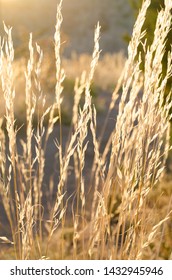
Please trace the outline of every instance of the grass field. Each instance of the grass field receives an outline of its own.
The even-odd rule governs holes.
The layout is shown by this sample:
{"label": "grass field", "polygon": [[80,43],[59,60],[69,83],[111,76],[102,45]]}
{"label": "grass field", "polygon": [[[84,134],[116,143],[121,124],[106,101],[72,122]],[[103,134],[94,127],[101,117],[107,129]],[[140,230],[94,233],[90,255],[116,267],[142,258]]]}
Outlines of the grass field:
{"label": "grass field", "polygon": [[[98,22],[93,35],[92,56],[88,47],[88,54],[80,54],[80,46],[71,57],[63,55],[63,36],[67,36],[63,28],[63,9],[74,9],[75,5],[73,0],[70,7],[65,0],[58,3],[56,16],[55,33],[51,44],[44,53],[38,43],[35,43],[34,36],[30,35],[27,51],[25,45],[22,51],[16,43],[13,47],[12,29],[4,25],[4,39],[1,39],[0,56],[1,95],[0,140],[0,240],[1,244],[0,259],[131,259],[172,259],[171,227],[172,223],[172,187],[170,173],[171,163],[169,155],[170,149],[171,90],[164,103],[164,97],[167,81],[171,74],[172,52],[168,57],[166,76],[162,80],[162,59],[164,54],[166,38],[171,27],[171,0],[166,1],[165,9],[159,12],[152,45],[148,48],[145,40],[145,72],[141,71],[140,66],[143,62],[137,52],[139,45],[145,34],[141,31],[150,1],[145,0],[136,21],[128,48],[127,58],[121,51],[117,54],[100,54],[101,27]],[[87,6],[81,6],[80,9],[89,8],[91,1],[82,1]],[[104,22],[102,33],[106,30],[108,23]],[[14,54],[15,45],[18,53],[16,60]],[[16,7],[23,4],[14,0]],[[68,117],[68,126],[64,124]],[[109,6],[114,2],[109,0]],[[93,1],[94,6],[99,2]],[[27,5],[33,4],[26,1]]]}

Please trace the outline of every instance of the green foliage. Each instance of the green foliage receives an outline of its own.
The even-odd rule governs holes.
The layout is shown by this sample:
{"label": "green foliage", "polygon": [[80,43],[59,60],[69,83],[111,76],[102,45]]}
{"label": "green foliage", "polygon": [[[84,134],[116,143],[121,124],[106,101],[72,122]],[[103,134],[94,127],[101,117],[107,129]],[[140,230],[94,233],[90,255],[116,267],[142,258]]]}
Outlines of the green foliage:
{"label": "green foliage", "polygon": [[[147,14],[145,22],[143,26],[143,30],[146,30],[146,35],[144,39],[143,40],[147,39],[147,45],[150,46],[153,41],[156,22],[157,17],[158,13],[161,9],[162,8],[164,8],[164,0],[152,0],[150,5],[147,11]],[[164,56],[162,61],[163,69],[163,75],[162,79],[166,74],[167,64],[167,60],[168,52],[170,51],[172,43],[172,29],[168,34],[165,48],[166,48]],[[133,10],[135,18],[138,14],[142,4],[142,0],[129,0],[129,2]],[[140,44],[138,48],[138,53],[141,52],[142,59],[143,63],[142,62],[141,68],[144,72],[144,54],[142,45]],[[172,81],[171,77],[168,81],[165,95],[167,95],[171,88]]]}
{"label": "green foliage", "polygon": [[[158,13],[159,10],[160,12],[161,7],[164,7],[164,0],[152,0],[150,5],[147,11],[147,16],[144,24],[143,29],[147,31],[146,40],[147,38],[148,45],[150,45],[152,43],[154,35],[154,31],[157,17]],[[141,0],[129,0],[129,2],[131,6],[133,9],[135,17],[137,17],[138,14],[141,7],[143,1]]]}

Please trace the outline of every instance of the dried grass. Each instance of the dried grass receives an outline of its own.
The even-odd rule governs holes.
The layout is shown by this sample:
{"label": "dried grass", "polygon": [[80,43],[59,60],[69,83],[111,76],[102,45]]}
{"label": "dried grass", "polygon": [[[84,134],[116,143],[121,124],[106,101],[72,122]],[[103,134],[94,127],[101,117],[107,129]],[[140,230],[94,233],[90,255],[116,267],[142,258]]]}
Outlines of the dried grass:
{"label": "dried grass", "polygon": [[[41,87],[41,67],[43,54],[39,46],[33,44],[31,34],[29,44],[29,51],[30,55],[25,73],[26,131],[26,141],[21,140],[22,152],[18,150],[17,141],[19,134],[15,121],[14,108],[15,95],[14,78],[14,53],[11,30],[4,25],[6,36],[1,42],[0,55],[0,70],[2,90],[5,101],[5,130],[2,129],[2,120],[0,131],[0,191],[1,197],[11,230],[11,237],[1,236],[0,241],[13,245],[16,259],[53,258],[52,246],[56,248],[58,253],[54,257],[61,259],[69,258],[76,259],[142,259],[146,254],[151,260],[155,255],[151,253],[150,244],[154,244],[157,236],[161,231],[162,226],[171,218],[171,203],[164,217],[154,223],[153,212],[148,217],[149,198],[152,191],[156,186],[163,174],[169,150],[169,112],[171,107],[170,92],[164,105],[164,96],[167,80],[171,75],[172,54],[169,52],[166,77],[162,80],[162,62],[165,46],[166,38],[171,25],[171,1],[165,1],[165,9],[159,12],[153,42],[150,48],[144,45],[145,55],[145,73],[140,72],[141,57],[136,61],[138,47],[143,37],[142,28],[150,1],[145,0],[133,30],[133,35],[128,48],[128,58],[125,63],[124,71],[112,95],[108,116],[112,111],[118,98],[120,99],[118,114],[114,123],[109,140],[101,152],[101,139],[97,135],[97,118],[90,91],[100,53],[99,45],[100,29],[99,23],[95,30],[94,48],[89,71],[82,74],[80,78],[76,78],[72,121],[68,141],[64,148],[63,141],[62,107],[63,103],[63,84],[65,77],[65,72],[62,67],[60,52],[61,44],[62,0],[57,8],[57,19],[54,39],[55,49],[56,84],[54,102],[47,108],[46,103],[46,98]],[[59,171],[58,183],[50,180],[48,194],[49,201],[45,202],[44,186],[46,151],[50,140],[55,142],[57,153],[55,157]],[[84,171],[87,160],[87,154],[91,144],[93,148],[93,163],[88,187]],[[69,180],[71,167],[76,186],[73,194],[71,194]],[[59,129],[59,135],[53,141],[51,135],[57,125]],[[35,113],[37,117],[36,129],[33,124]],[[160,258],[160,247],[156,251],[156,257]],[[106,133],[108,118],[102,130]],[[48,115],[48,123],[45,127],[44,120]],[[83,95],[84,103],[80,102]],[[122,91],[120,96],[120,87]]]}

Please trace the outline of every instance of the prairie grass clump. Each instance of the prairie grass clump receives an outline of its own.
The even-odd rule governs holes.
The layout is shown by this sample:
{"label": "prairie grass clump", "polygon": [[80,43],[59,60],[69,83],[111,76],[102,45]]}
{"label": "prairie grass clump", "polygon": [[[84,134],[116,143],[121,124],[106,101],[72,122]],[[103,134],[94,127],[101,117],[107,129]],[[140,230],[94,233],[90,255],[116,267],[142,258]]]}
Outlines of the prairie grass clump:
{"label": "prairie grass clump", "polygon": [[[172,53],[169,51],[166,76],[162,79],[162,60],[164,53],[166,39],[171,23],[171,1],[167,0],[164,8],[158,14],[152,45],[148,47],[144,42],[145,58],[145,73],[140,71],[141,56],[137,59],[137,49],[145,34],[142,29],[150,0],[145,0],[143,4],[133,30],[133,34],[128,49],[128,57],[118,83],[113,93],[106,119],[98,138],[98,122],[97,113],[91,97],[90,90],[100,53],[99,45],[100,27],[98,23],[95,30],[94,48],[89,71],[76,78],[74,89],[74,99],[72,112],[71,125],[68,136],[64,136],[64,131],[62,115],[63,95],[63,85],[65,78],[65,71],[62,67],[60,52],[61,43],[62,1],[57,6],[57,17],[54,40],[55,52],[56,83],[54,99],[50,107],[46,107],[46,98],[41,86],[41,68],[43,53],[38,44],[34,45],[31,34],[29,42],[29,57],[25,73],[25,105],[26,123],[24,124],[25,134],[24,139],[20,134],[20,129],[17,125],[14,112],[15,92],[14,69],[13,71],[14,51],[11,30],[4,25],[6,36],[1,40],[0,55],[0,70],[2,91],[5,104],[5,118],[1,120],[0,137],[0,187],[1,201],[6,214],[6,220],[1,222],[9,225],[10,231],[1,237],[1,241],[13,247],[15,259],[45,259],[49,258],[64,259],[126,259],[161,258],[161,246],[164,236],[164,226],[171,216],[171,199],[163,217],[157,218],[150,200],[152,192],[157,186],[163,174],[169,150],[169,124],[170,116],[169,112],[171,107],[170,92],[164,105],[164,95],[167,81],[171,74]],[[110,115],[114,120],[107,142],[103,141]],[[47,151],[50,145],[56,148],[56,152],[53,158],[47,163]],[[54,174],[47,184],[46,175],[46,168],[48,164],[54,170]],[[89,168],[87,162],[89,153],[93,155]],[[161,243],[156,246],[156,239],[161,235]],[[118,112],[113,110],[118,106]],[[34,119],[36,113],[36,126]],[[45,117],[47,121],[45,126]]]}

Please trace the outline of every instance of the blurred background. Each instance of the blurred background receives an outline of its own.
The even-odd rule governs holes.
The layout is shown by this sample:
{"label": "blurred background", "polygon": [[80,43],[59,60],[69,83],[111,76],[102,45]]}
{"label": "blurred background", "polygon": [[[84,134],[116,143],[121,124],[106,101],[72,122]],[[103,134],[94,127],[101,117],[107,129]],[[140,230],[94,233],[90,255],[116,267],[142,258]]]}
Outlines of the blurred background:
{"label": "blurred background", "polygon": [[[64,121],[67,123],[70,118],[71,109],[71,105],[73,101],[73,90],[75,78],[80,75],[84,70],[89,71],[89,67],[94,44],[94,29],[99,20],[101,27],[101,37],[100,41],[101,57],[95,75],[92,91],[94,96],[98,95],[99,99],[97,103],[100,109],[105,109],[109,92],[109,99],[115,85],[122,71],[127,53],[127,41],[123,38],[130,36],[134,21],[134,13],[128,0],[64,0],[62,9],[63,19],[61,36],[62,44],[61,48],[62,58],[62,64],[66,74],[66,78],[64,84],[64,98],[63,107]],[[47,97],[47,106],[53,102],[54,95],[55,81],[54,36],[56,17],[56,11],[59,0],[0,0],[0,34],[2,38],[4,34],[3,20],[7,26],[13,26],[12,34],[15,52],[14,70],[16,95],[19,97],[21,102],[16,102],[15,107],[16,118],[23,124],[25,116],[25,82],[24,71],[25,71],[29,54],[28,48],[29,34],[33,32],[33,42],[39,44],[44,54],[43,58],[41,80],[42,88]],[[1,115],[2,117],[4,114],[3,98],[0,99]]]}
{"label": "blurred background", "polygon": [[[65,40],[64,53],[66,56],[70,56],[72,51],[79,53],[88,52],[92,52],[93,42],[93,33],[95,25],[99,21],[102,28],[101,31],[101,46],[103,53],[108,52],[117,52],[121,50],[126,51],[127,45],[123,39],[124,34],[131,32],[133,24],[133,15],[128,0],[108,0],[104,1],[100,0],[63,0],[63,14],[64,20],[62,29]],[[1,34],[3,31],[3,26],[2,21],[4,20],[6,24],[14,27],[13,36],[16,48],[23,45],[28,41],[29,33],[32,32],[36,41],[41,41],[46,44],[45,40],[52,39],[54,29],[56,13],[56,7],[59,0],[0,0],[0,26]]]}
{"label": "blurred background", "polygon": [[[88,73],[94,42],[94,28],[99,20],[101,27],[101,36],[100,41],[101,57],[95,73],[94,81],[92,90],[94,95],[98,94],[99,98],[99,107],[103,108],[107,98],[107,94],[112,92],[115,86],[123,68],[127,54],[127,48],[137,14],[141,6],[142,0],[63,0],[62,12],[63,18],[61,36],[62,46],[61,44],[62,66],[65,70],[66,78],[64,85],[64,100],[63,109],[66,120],[70,118],[69,113],[72,102],[75,78],[80,75],[85,69]],[[20,118],[22,123],[25,113],[24,102],[25,80],[24,73],[27,63],[27,59],[29,55],[28,47],[29,35],[32,31],[34,45],[37,41],[44,53],[42,67],[42,72],[41,76],[42,88],[47,97],[47,105],[51,104],[53,100],[55,84],[54,36],[57,4],[61,0],[0,0],[0,36],[3,38],[4,34],[3,20],[7,26],[13,26],[12,34],[15,52],[14,68],[16,95],[20,95],[20,104],[16,103],[16,116]],[[148,10],[147,19],[144,27],[147,31],[147,42],[151,43],[156,20],[157,12],[164,4],[164,0],[152,0]],[[0,116],[4,115],[3,104],[4,102],[1,97],[0,102],[1,111]],[[168,46],[171,48],[171,38]],[[166,59],[164,59],[164,66],[166,63]]]}

